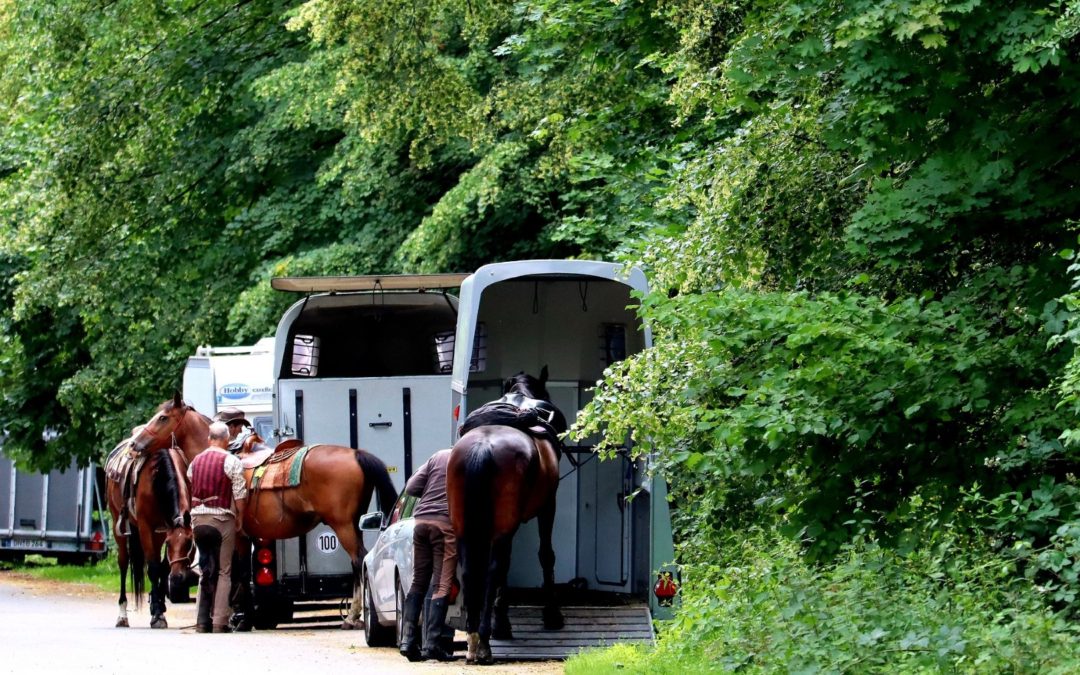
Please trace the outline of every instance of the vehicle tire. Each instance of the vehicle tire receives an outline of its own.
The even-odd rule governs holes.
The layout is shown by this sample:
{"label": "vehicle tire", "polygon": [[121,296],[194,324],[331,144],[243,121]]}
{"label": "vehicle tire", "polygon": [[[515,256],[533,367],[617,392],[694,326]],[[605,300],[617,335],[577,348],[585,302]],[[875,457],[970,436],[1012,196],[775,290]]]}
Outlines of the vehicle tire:
{"label": "vehicle tire", "polygon": [[365,576],[364,583],[364,591],[362,611],[365,641],[369,647],[393,646],[393,638],[392,627],[384,626],[379,623],[371,588],[370,580]]}
{"label": "vehicle tire", "polygon": [[395,608],[395,629],[396,636],[395,645],[400,648],[403,640],[403,634],[404,626],[403,615],[405,603],[405,594],[399,579],[396,585]]}

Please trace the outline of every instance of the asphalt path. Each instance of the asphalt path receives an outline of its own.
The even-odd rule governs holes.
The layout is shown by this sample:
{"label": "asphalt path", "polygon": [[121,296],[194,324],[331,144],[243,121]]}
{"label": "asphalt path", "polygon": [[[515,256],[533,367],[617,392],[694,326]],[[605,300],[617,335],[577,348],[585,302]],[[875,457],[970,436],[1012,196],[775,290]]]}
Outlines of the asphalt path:
{"label": "asphalt path", "polygon": [[45,673],[96,673],[152,675],[219,673],[250,673],[260,675],[272,673],[338,673],[389,674],[430,673],[474,675],[537,675],[563,672],[561,662],[499,664],[488,667],[465,666],[463,660],[445,664],[409,663],[392,648],[367,648],[361,631],[344,631],[337,629],[293,629],[230,634],[199,634],[194,632],[194,603],[167,606],[168,629],[150,629],[145,604],[141,611],[128,610],[131,628],[114,628],[117,612],[116,598],[83,585],[37,581],[16,572],[0,571],[0,673],[38,674]]}

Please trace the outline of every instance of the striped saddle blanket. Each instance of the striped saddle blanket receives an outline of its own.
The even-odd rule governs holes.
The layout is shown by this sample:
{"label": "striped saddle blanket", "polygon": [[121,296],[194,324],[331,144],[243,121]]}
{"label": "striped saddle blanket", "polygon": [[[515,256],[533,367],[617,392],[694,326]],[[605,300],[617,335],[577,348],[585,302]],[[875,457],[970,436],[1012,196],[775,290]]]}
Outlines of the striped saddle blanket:
{"label": "striped saddle blanket", "polygon": [[250,490],[283,489],[299,486],[301,480],[303,463],[310,449],[317,446],[293,446],[273,453],[266,457],[250,474],[248,486]]}

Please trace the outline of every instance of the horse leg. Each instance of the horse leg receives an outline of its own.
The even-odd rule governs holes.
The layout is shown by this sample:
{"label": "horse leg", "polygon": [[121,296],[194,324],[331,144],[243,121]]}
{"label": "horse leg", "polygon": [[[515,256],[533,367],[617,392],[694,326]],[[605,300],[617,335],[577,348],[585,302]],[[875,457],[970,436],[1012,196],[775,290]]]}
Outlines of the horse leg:
{"label": "horse leg", "polygon": [[251,560],[252,546],[249,538],[237,535],[231,575],[232,580],[230,604],[234,612],[233,617],[230,622],[236,632],[247,632],[252,629],[253,603],[250,584],[251,580]]}
{"label": "horse leg", "polygon": [[[493,634],[492,626],[495,606],[502,594],[502,589],[505,585],[509,567],[512,537],[511,533],[498,538],[492,547],[483,607],[478,632],[479,637],[475,657],[476,664],[488,665],[494,662],[490,646],[490,639]],[[512,639],[508,615],[503,606],[503,616],[497,618],[499,633],[494,635],[496,639]]]}
{"label": "horse leg", "polygon": [[119,571],[120,577],[119,615],[115,625],[118,627],[129,627],[129,622],[127,614],[127,603],[126,588],[128,565],[128,544],[129,538],[126,536],[115,536],[117,546]]}
{"label": "horse leg", "polygon": [[338,536],[339,542],[344,549],[350,556],[353,579],[353,591],[349,611],[341,626],[342,630],[355,630],[363,627],[361,612],[362,607],[361,588],[362,566],[366,551],[361,534],[355,519],[351,525],[332,526]]}
{"label": "horse leg", "polygon": [[545,597],[545,605],[542,612],[544,627],[550,630],[564,628],[564,620],[560,610],[554,582],[554,574],[555,554],[551,543],[556,504],[553,496],[541,509],[538,514],[538,520],[540,540],[539,559],[543,574],[543,586]]}
{"label": "horse leg", "polygon": [[489,583],[489,602],[492,619],[491,635],[494,639],[503,640],[513,639],[511,623],[509,617],[508,599],[506,595],[506,585],[512,550],[512,535],[506,535],[495,546],[493,551],[492,574]]}
{"label": "horse leg", "polygon": [[480,628],[484,610],[484,602],[488,579],[488,568],[490,564],[491,544],[483,538],[478,538],[468,542],[467,537],[459,541],[459,553],[463,562],[464,603],[467,635],[467,651],[466,662],[470,664],[477,662],[481,641]]}
{"label": "horse leg", "polygon": [[165,538],[164,534],[156,532],[150,532],[150,539],[152,546],[150,551],[144,551],[147,562],[147,575],[150,581],[150,598],[151,628],[167,628],[167,622],[164,616],[166,610],[165,603],[165,596],[168,570],[166,565],[161,558],[161,550]]}

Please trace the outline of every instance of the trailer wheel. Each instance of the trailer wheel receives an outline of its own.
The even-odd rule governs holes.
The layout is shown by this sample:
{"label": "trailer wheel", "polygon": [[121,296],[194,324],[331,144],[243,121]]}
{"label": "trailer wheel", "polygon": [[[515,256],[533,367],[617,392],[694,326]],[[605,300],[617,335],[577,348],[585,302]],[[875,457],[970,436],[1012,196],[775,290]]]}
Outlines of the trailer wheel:
{"label": "trailer wheel", "polygon": [[267,603],[258,605],[252,613],[252,626],[258,630],[271,630],[275,628],[281,623],[291,622],[293,611],[293,603],[289,600],[275,599]]}
{"label": "trailer wheel", "polygon": [[362,610],[364,625],[365,642],[370,647],[380,647],[393,645],[393,627],[384,626],[379,623],[371,588],[370,580],[365,575],[364,584],[364,598]]}

